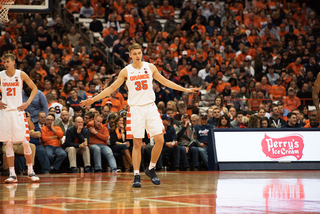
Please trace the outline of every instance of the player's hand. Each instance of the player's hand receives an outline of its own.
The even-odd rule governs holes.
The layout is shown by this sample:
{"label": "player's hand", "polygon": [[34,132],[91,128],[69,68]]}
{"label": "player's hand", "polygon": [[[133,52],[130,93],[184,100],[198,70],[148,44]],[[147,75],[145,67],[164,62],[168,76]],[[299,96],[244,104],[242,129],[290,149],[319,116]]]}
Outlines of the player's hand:
{"label": "player's hand", "polygon": [[195,93],[199,91],[201,89],[197,88],[188,88],[188,90],[187,88],[185,92],[188,93]]}
{"label": "player's hand", "polygon": [[0,99],[0,110],[2,110],[6,109],[7,105],[8,104],[3,103]]}
{"label": "player's hand", "polygon": [[84,100],[80,102],[80,106],[85,108],[89,106],[93,103],[95,102],[91,99],[93,98],[89,98],[86,100]]}
{"label": "player's hand", "polygon": [[186,153],[188,153],[189,149],[189,147],[185,147],[186,149]]}
{"label": "player's hand", "polygon": [[30,105],[26,102],[24,103],[22,103],[22,105],[18,107],[17,106],[18,111],[23,111]]}
{"label": "player's hand", "polygon": [[316,117],[317,122],[320,122],[320,111],[318,111]]}

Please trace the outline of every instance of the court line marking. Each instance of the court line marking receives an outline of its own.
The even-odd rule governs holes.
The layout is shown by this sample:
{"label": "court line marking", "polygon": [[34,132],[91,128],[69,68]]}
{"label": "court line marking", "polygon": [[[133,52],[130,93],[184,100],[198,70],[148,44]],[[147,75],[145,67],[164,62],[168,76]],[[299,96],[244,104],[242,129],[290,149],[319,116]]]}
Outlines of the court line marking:
{"label": "court line marking", "polygon": [[112,201],[103,200],[95,199],[89,199],[91,198],[87,199],[83,198],[69,197],[59,197],[63,199],[78,200],[88,201],[97,202],[112,203],[114,202]]}
{"label": "court line marking", "polygon": [[215,195],[215,193],[193,193],[191,194],[181,194],[171,195],[167,195],[152,197],[142,197],[145,198],[154,198],[169,197],[181,196],[196,195],[202,195],[207,194],[205,195],[210,194]]}
{"label": "court line marking", "polygon": [[[82,208],[76,209],[60,208],[47,206],[39,205],[26,205],[31,207],[42,208],[49,209],[61,211],[77,211],[81,210],[86,211],[106,210],[123,210],[140,209],[150,209],[150,207],[129,207],[127,208],[123,207],[105,208]],[[186,206],[181,206],[177,205],[179,206],[163,206],[157,207],[157,209],[174,208],[182,208]],[[78,204],[80,203],[76,203],[74,204]]]}
{"label": "court line marking", "polygon": [[181,202],[177,202],[162,200],[153,199],[141,198],[132,198],[138,200],[142,200],[156,202],[160,202],[164,203],[175,204],[182,205],[190,207],[190,206],[193,207],[213,207],[210,205],[205,205],[197,204],[185,203]]}

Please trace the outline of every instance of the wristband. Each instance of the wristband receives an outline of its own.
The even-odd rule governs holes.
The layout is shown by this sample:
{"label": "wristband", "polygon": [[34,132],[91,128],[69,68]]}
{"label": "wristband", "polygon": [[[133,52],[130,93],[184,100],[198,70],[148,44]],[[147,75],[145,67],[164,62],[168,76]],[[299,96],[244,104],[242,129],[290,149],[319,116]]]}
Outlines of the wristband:
{"label": "wristband", "polygon": [[30,130],[30,133],[33,133],[34,131],[35,130]]}

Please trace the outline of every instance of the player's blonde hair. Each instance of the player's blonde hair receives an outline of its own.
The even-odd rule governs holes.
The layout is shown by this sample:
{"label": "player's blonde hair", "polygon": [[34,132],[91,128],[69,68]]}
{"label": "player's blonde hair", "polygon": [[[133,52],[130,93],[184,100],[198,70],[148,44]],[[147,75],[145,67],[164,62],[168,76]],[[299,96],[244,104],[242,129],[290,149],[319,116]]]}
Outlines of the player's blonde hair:
{"label": "player's blonde hair", "polygon": [[129,46],[128,50],[129,50],[130,53],[131,51],[132,50],[137,49],[141,49],[142,51],[142,49],[141,45],[137,43],[133,43],[133,44]]}
{"label": "player's blonde hair", "polygon": [[7,53],[5,54],[1,57],[2,61],[3,61],[7,59],[12,59],[10,60],[15,61],[16,58],[14,54],[10,53]]}

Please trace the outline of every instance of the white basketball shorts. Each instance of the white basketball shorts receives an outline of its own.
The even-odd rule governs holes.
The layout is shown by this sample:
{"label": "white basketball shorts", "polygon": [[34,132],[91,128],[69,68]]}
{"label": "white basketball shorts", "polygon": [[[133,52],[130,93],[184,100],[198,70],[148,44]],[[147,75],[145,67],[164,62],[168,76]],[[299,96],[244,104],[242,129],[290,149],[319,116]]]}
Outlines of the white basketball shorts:
{"label": "white basketball shorts", "polygon": [[159,134],[164,133],[164,128],[160,114],[155,103],[152,103],[141,106],[130,106],[127,114],[126,125],[126,129],[127,139],[138,138],[144,138],[145,136],[145,130],[147,130],[148,136],[149,138]]}
{"label": "white basketball shorts", "polygon": [[15,143],[18,142],[22,142],[26,137],[28,141],[30,141],[29,129],[27,119],[26,119],[24,111],[20,111],[16,110],[10,111],[0,110],[0,141],[2,142],[6,142],[11,141]]}

